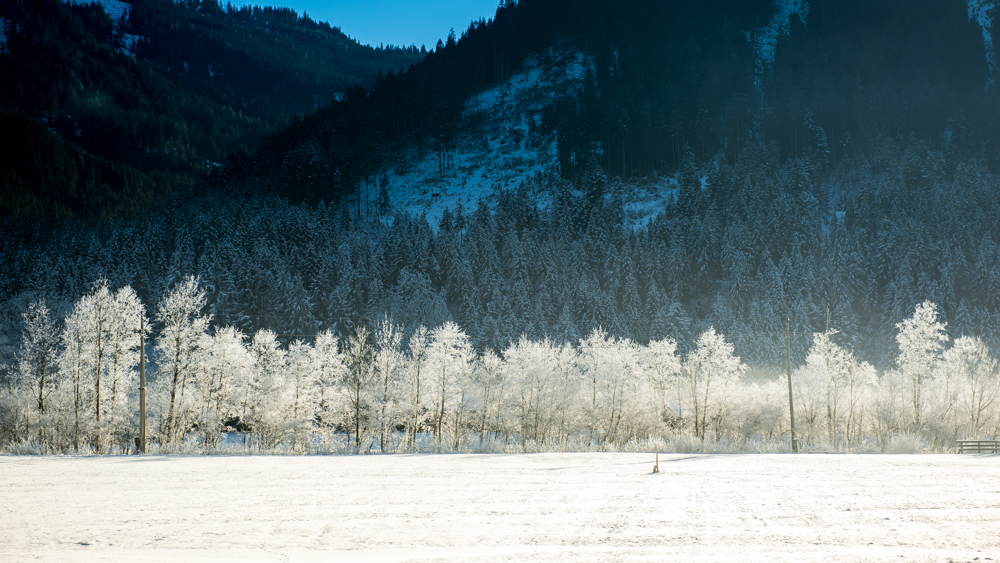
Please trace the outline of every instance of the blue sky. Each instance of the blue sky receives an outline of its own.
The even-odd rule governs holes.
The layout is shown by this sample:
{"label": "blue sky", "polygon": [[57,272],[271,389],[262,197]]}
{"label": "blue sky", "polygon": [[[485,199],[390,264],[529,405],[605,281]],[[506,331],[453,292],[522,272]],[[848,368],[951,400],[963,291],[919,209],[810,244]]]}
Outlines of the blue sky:
{"label": "blue sky", "polygon": [[312,20],[329,22],[333,26],[339,26],[343,32],[362,43],[371,45],[392,44],[399,46],[424,45],[429,49],[433,48],[439,39],[444,39],[453,27],[459,37],[472,21],[484,17],[488,19],[494,16],[500,0],[261,0],[252,4],[281,6],[295,9],[300,15],[306,11]]}

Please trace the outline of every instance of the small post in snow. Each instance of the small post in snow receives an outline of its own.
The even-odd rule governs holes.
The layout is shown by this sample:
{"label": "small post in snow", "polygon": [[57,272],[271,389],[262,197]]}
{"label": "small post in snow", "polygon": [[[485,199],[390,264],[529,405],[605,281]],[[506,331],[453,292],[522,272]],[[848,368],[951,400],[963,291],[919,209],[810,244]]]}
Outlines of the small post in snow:
{"label": "small post in snow", "polygon": [[658,451],[656,454],[656,459],[652,473],[657,474],[655,473],[659,473],[658,464]]}

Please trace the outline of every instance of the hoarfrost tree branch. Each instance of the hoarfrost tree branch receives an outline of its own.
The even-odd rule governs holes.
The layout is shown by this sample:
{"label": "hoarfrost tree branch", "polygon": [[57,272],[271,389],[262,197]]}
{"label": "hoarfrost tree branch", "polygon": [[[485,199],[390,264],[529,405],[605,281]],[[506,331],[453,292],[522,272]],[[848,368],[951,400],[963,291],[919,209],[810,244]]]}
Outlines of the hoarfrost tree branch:
{"label": "hoarfrost tree branch", "polygon": [[473,381],[475,382],[479,399],[479,419],[476,429],[481,447],[488,439],[497,440],[501,434],[506,434],[503,414],[504,406],[507,401],[508,386],[503,361],[492,350],[488,350],[477,360],[473,373]]}
{"label": "hoarfrost tree branch", "polygon": [[90,382],[94,388],[93,407],[95,416],[93,442],[98,453],[103,453],[104,445],[104,426],[101,412],[105,410],[102,401],[102,375],[106,369],[105,362],[109,360],[109,330],[115,313],[112,295],[108,287],[108,281],[102,277],[92,287],[90,292],[81,299],[81,311],[87,312],[83,317],[85,325],[84,332],[87,344],[91,350],[90,357],[92,361],[90,368],[91,378]]}
{"label": "hoarfrost tree branch", "polygon": [[84,399],[83,374],[86,369],[86,365],[89,360],[89,351],[85,344],[85,312],[79,302],[64,320],[62,335],[62,349],[58,357],[59,369],[62,374],[62,385],[68,388],[67,394],[72,396],[72,405],[73,416],[72,445],[75,451],[79,451],[81,434],[81,411]]}

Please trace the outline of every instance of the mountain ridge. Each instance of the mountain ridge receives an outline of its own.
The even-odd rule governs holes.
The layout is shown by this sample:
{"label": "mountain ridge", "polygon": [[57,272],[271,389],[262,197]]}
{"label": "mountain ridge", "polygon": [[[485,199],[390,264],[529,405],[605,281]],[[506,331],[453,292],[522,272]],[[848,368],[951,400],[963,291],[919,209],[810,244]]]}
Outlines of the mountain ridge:
{"label": "mountain ridge", "polygon": [[[107,218],[149,209],[170,194],[205,182],[209,172],[230,154],[253,150],[267,134],[287,124],[292,118],[309,112],[358,83],[372,83],[380,72],[407,66],[422,56],[416,49],[375,49],[357,44],[337,29],[299,16],[292,10],[252,7],[222,9],[215,1],[179,3],[159,0],[136,0],[131,3],[108,0],[98,3],[11,0],[1,6],[7,35],[0,61],[0,75],[9,86],[0,93],[0,110],[23,132],[34,131],[28,145],[49,147],[50,162],[39,162],[7,133],[0,140],[7,156],[0,165],[7,172],[0,190],[0,213],[30,216]],[[29,122],[40,119],[53,134],[44,134]]]}

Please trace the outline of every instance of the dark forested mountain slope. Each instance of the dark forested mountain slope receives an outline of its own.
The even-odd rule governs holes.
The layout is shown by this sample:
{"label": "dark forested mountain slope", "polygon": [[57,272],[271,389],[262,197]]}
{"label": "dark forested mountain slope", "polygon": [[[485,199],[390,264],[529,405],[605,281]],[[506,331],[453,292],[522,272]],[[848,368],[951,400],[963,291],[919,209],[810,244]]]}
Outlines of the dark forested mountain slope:
{"label": "dark forested mountain slope", "polygon": [[12,343],[19,311],[39,296],[64,309],[101,275],[117,286],[131,284],[148,304],[189,273],[201,277],[217,324],[275,331],[287,343],[330,327],[343,335],[388,313],[411,328],[454,319],[481,348],[502,349],[521,334],[573,341],[598,326],[640,342],[671,335],[683,348],[713,325],[756,367],[784,362],[786,321],[791,326],[793,358],[803,359],[814,331],[839,330],[836,340],[883,368],[894,358],[896,326],[926,299],[937,303],[952,335],[979,335],[996,349],[1000,343],[1000,191],[992,18],[977,0],[924,3],[850,0],[701,2],[524,0],[502,5],[491,22],[477,22],[403,73],[390,72],[268,137],[257,151],[234,155],[202,194],[163,213],[96,226],[74,221],[48,226],[6,220],[0,247],[0,296]]}
{"label": "dark forested mountain slope", "polygon": [[292,117],[311,112],[356,84],[371,85],[379,73],[409,66],[423,55],[414,49],[375,49],[357,44],[338,29],[315,22],[288,9],[220,7],[214,0],[177,3],[164,0],[106,1],[96,4],[10,0],[0,3],[0,11],[6,39],[0,53],[0,160],[0,213],[17,215],[78,216],[103,218],[131,214],[170,193],[194,185],[229,154],[254,149],[266,135],[287,124]]}
{"label": "dark forested mountain slope", "polygon": [[[493,21],[473,23],[456,41],[449,41],[408,72],[388,75],[369,91],[358,90],[270,139],[252,159],[233,162],[227,179],[267,178],[266,188],[297,200],[309,197],[337,201],[398,160],[396,149],[414,144],[440,153],[444,162],[456,139],[470,124],[466,103],[470,95],[503,84],[529,60],[557,51],[581,52],[590,63],[577,91],[552,96],[535,133],[558,136],[562,177],[576,182],[592,163],[611,176],[626,180],[676,170],[687,144],[701,162],[720,154],[732,162],[748,143],[775,143],[783,161],[816,149],[816,132],[823,131],[827,164],[880,145],[888,139],[914,138],[978,156],[996,164],[998,115],[993,74],[992,18],[978,0],[914,3],[901,0],[779,0],[699,2],[526,0],[502,4]],[[303,152],[313,156],[299,165]]]}

